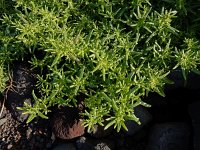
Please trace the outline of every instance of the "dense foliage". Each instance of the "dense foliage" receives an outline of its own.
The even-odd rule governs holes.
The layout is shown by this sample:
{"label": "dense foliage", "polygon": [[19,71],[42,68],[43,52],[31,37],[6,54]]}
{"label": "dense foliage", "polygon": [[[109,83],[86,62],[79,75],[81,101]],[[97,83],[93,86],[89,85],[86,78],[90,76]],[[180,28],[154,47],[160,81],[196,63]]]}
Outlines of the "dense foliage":
{"label": "dense foliage", "polygon": [[[126,130],[125,120],[133,120],[140,124],[139,119],[134,114],[134,108],[139,105],[149,107],[149,105],[143,102],[142,98],[148,95],[149,92],[156,92],[164,97],[164,84],[173,83],[166,78],[170,72],[178,67],[182,68],[183,73],[185,80],[190,71],[198,72],[200,61],[200,57],[199,50],[200,46],[198,29],[200,24],[199,12],[200,0],[191,0],[187,2],[183,0],[162,0],[158,1],[138,0],[40,0],[16,0],[8,4],[1,0],[1,4],[5,4],[4,8],[9,6],[10,12],[6,9],[1,9],[0,14],[1,18],[0,27],[0,50],[1,64],[2,69],[15,60],[28,59],[24,56],[29,56],[32,67],[38,70],[38,82],[37,87],[39,94],[38,96],[33,90],[33,95],[35,102],[33,106],[26,104],[21,109],[30,114],[28,122],[38,116],[45,118],[51,106],[59,105],[76,106],[77,97],[82,95],[86,109],[83,114],[85,127],[87,125],[89,132],[97,124],[103,125],[106,119],[108,123],[105,127],[105,129],[113,125],[119,132],[122,126]],[[4,80],[3,70],[0,68],[0,78]],[[0,84],[0,89],[5,86]]]}

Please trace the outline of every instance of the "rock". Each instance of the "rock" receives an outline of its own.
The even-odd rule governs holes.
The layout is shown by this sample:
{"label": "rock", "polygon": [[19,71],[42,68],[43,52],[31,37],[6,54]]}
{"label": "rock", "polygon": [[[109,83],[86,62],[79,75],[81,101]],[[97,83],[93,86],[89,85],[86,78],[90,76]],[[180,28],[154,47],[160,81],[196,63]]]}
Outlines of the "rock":
{"label": "rock", "polygon": [[199,90],[200,88],[200,75],[196,74],[193,72],[191,72],[188,77],[187,81],[186,88],[193,90]]}
{"label": "rock", "polygon": [[52,116],[51,122],[52,130],[55,136],[62,139],[72,139],[80,136],[84,134],[85,133],[85,129],[82,122],[80,117],[79,115],[79,111],[77,108],[73,107],[74,108],[68,107],[62,107],[59,109],[55,110],[54,114],[53,112],[53,118]]}
{"label": "rock", "polygon": [[52,147],[52,143],[47,143],[46,146],[47,149],[50,149]]}
{"label": "rock", "polygon": [[87,141],[89,140],[85,138],[87,137],[80,137],[76,142],[76,146],[78,150],[95,150],[94,147],[94,145],[90,142]]}
{"label": "rock", "polygon": [[56,139],[55,135],[52,131],[51,138],[53,144]]}
{"label": "rock", "polygon": [[103,143],[98,143],[95,147],[94,146],[95,150],[111,150],[111,148],[106,144],[108,143],[101,142]]}
{"label": "rock", "polygon": [[29,127],[28,128],[26,132],[26,136],[28,140],[31,136],[31,134],[33,130]]}
{"label": "rock", "polygon": [[144,97],[143,101],[146,103],[151,105],[150,109],[151,108],[154,107],[158,108],[162,107],[166,107],[167,105],[167,101],[163,99],[166,98],[162,96],[157,93],[153,92],[152,92],[147,95],[149,96]]}
{"label": "rock", "polygon": [[76,142],[77,149],[80,150],[114,150],[115,148],[115,143],[113,141],[106,139],[94,139],[86,137],[80,137]]}
{"label": "rock", "polygon": [[138,124],[134,121],[128,120],[125,122],[126,126],[128,129],[128,131],[123,130],[123,131],[125,134],[126,135],[131,136],[133,135],[141,129],[142,129],[142,127],[146,125],[152,118],[151,114],[142,106],[137,106],[135,109],[134,113],[136,116],[137,117],[140,119],[141,125]]}
{"label": "rock", "polygon": [[146,144],[146,143],[148,136],[147,137],[149,129],[150,128],[146,128],[146,127],[137,132],[132,136],[127,136],[125,135],[124,137],[124,134],[118,133],[116,134],[115,132],[116,135],[113,134],[113,135],[108,138],[110,138],[114,139],[116,144],[117,149],[122,150],[122,149],[133,150],[145,150]]}
{"label": "rock", "polygon": [[131,139],[135,141],[135,142],[139,142],[142,141],[147,137],[149,129],[143,129],[141,130],[132,136]]}
{"label": "rock", "polygon": [[172,71],[171,72],[168,76],[168,78],[174,82],[174,84],[170,84],[166,85],[165,89],[168,90],[172,90],[178,88],[185,88],[189,89],[194,90],[200,89],[200,75],[197,74],[193,72],[190,72],[187,77],[187,81],[185,82],[182,72],[181,68],[178,68]]}
{"label": "rock", "polygon": [[4,124],[5,122],[6,124],[7,118],[3,118],[1,119],[0,120],[0,126]]}
{"label": "rock", "polygon": [[146,150],[189,150],[189,142],[190,130],[187,124],[185,123],[180,123],[176,122],[178,123],[166,123],[154,125],[154,126],[151,131]]}
{"label": "rock", "polygon": [[32,91],[36,82],[36,79],[34,75],[29,68],[30,67],[26,64],[20,63],[16,63],[13,69],[12,79],[11,80],[9,84],[10,84],[10,88],[9,86],[7,93],[6,91],[5,93],[7,97],[6,104],[10,111],[13,117],[17,119],[18,121],[23,122],[28,118],[28,114],[22,114],[22,111],[16,108],[18,107],[22,107],[24,105],[24,101],[25,102],[29,104],[32,104],[32,100],[31,102],[32,96]]}
{"label": "rock", "polygon": [[10,143],[7,147],[8,150],[12,148],[14,146],[11,144]]}
{"label": "rock", "polygon": [[62,144],[58,144],[57,146],[52,149],[53,150],[76,150],[76,148],[74,144],[70,143],[60,143]]}
{"label": "rock", "polygon": [[114,128],[110,127],[106,130],[104,130],[104,126],[96,125],[94,127],[94,131],[93,131],[90,133],[89,133],[92,137],[99,138],[105,137],[109,135],[110,135],[113,130],[113,129]]}
{"label": "rock", "polygon": [[184,87],[185,82],[182,72],[181,68],[177,68],[179,69],[172,70],[168,76],[169,79],[175,83],[173,84],[167,84],[165,87],[166,90],[172,90],[177,88],[181,88]]}
{"label": "rock", "polygon": [[190,105],[189,106],[189,113],[192,121],[193,127],[193,140],[194,150],[199,150],[200,148],[200,142],[199,144],[200,138],[200,101],[196,101],[198,102],[195,102]]}

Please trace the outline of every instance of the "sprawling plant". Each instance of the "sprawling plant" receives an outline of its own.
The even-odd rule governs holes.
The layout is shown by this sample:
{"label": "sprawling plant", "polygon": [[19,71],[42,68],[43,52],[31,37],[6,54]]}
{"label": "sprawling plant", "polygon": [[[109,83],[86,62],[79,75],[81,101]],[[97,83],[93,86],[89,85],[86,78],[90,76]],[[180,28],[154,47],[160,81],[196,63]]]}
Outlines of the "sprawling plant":
{"label": "sprawling plant", "polygon": [[[78,96],[83,95],[82,99],[86,109],[83,113],[84,123],[88,130],[92,130],[95,124],[104,125],[105,120],[108,122],[104,129],[114,126],[118,132],[122,127],[127,130],[125,124],[125,120],[132,120],[140,123],[138,118],[134,115],[134,108],[139,105],[149,107],[149,105],[143,102],[142,98],[148,95],[149,92],[156,92],[164,97],[164,85],[172,82],[166,79],[171,70],[181,66],[185,77],[192,70],[198,71],[199,60],[199,42],[197,38],[186,37],[183,42],[182,37],[183,33],[177,30],[178,24],[180,18],[176,19],[178,10],[184,11],[187,16],[186,10],[183,4],[177,5],[177,11],[165,8],[159,9],[153,2],[146,0],[79,0],[75,1],[71,0],[15,0],[15,12],[11,15],[4,15],[1,27],[7,29],[2,32],[1,47],[2,54],[8,53],[11,58],[18,58],[22,57],[26,54],[32,55],[30,62],[33,67],[40,70],[37,87],[39,91],[40,95],[36,95],[33,90],[33,95],[35,102],[33,106],[26,104],[21,109],[30,114],[28,123],[38,115],[43,118],[47,118],[48,108],[55,105],[76,106]],[[181,44],[177,46],[175,40]]]}
{"label": "sprawling plant", "polygon": [[7,85],[6,84],[7,80],[8,82],[8,77],[5,70],[4,66],[1,64],[0,67],[0,92],[2,93],[5,89]]}

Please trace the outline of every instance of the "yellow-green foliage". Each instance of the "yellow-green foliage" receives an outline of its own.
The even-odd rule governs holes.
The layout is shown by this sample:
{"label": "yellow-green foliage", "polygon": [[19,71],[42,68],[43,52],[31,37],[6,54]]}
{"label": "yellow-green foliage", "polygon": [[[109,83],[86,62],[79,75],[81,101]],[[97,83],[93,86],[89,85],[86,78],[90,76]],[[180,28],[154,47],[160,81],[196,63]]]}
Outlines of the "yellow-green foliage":
{"label": "yellow-green foliage", "polygon": [[1,93],[5,90],[6,86],[6,82],[8,81],[8,76],[5,72],[4,67],[1,63],[0,68],[0,93]]}

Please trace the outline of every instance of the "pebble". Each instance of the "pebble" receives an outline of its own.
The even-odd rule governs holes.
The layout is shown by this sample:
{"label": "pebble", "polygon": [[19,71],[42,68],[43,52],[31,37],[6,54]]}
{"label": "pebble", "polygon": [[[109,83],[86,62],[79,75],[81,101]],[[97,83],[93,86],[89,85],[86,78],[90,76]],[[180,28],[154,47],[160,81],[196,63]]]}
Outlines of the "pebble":
{"label": "pebble", "polygon": [[7,149],[11,149],[13,146],[14,145],[10,144],[7,146]]}
{"label": "pebble", "polygon": [[53,144],[56,139],[55,135],[52,131],[51,138]]}
{"label": "pebble", "polygon": [[109,135],[110,135],[113,130],[113,127],[109,127],[109,128],[105,130],[104,127],[105,126],[95,125],[94,127],[94,131],[93,131],[90,133],[89,133],[92,137],[99,138],[105,137]]}
{"label": "pebble", "polygon": [[134,135],[137,132],[143,128],[143,126],[144,126],[148,123],[149,123],[152,118],[151,114],[142,106],[137,106],[135,109],[134,115],[135,113],[136,117],[138,117],[141,123],[140,125],[135,122],[136,121],[129,120],[125,122],[126,126],[128,129],[128,131],[124,131],[126,130],[122,131],[126,134],[125,135],[130,136]]}
{"label": "pebble", "polygon": [[30,138],[32,131],[32,130],[29,126],[26,132],[26,135],[28,139]]}
{"label": "pebble", "polygon": [[146,150],[189,150],[189,141],[190,131],[189,127],[186,123],[176,122],[171,123],[169,122],[170,123],[155,124],[150,133],[150,135],[147,146]]}
{"label": "pebble", "polygon": [[98,143],[95,147],[94,146],[95,150],[111,150],[111,148],[105,143]]}
{"label": "pebble", "polygon": [[170,72],[170,75],[169,73],[168,78],[174,82],[174,84],[168,84],[165,86],[165,90],[173,90],[177,88],[184,87],[184,82],[185,82],[182,74],[182,70],[179,68],[177,69],[176,69]]}
{"label": "pebble", "polygon": [[87,137],[80,137],[76,142],[76,146],[78,150],[114,150],[115,148],[115,142],[113,140],[105,139],[106,138],[102,139],[95,139]]}
{"label": "pebble", "polygon": [[195,90],[196,90],[200,89],[200,77],[199,75],[192,72],[191,71],[188,75],[186,85],[185,82],[182,72],[181,68],[177,68],[179,69],[176,69],[170,72],[169,76],[168,74],[169,79],[173,81],[175,83],[173,84],[167,84],[165,87],[166,90],[173,90],[178,88],[182,88],[184,87],[188,89]]}
{"label": "pebble", "polygon": [[6,124],[7,118],[3,118],[1,119],[0,120],[0,126],[4,124],[5,122]]}
{"label": "pebble", "polygon": [[198,102],[195,102],[191,104],[190,103],[189,109],[189,113],[192,121],[193,127],[193,140],[194,150],[200,150],[200,142],[199,144],[200,138],[200,101],[196,101]]}

